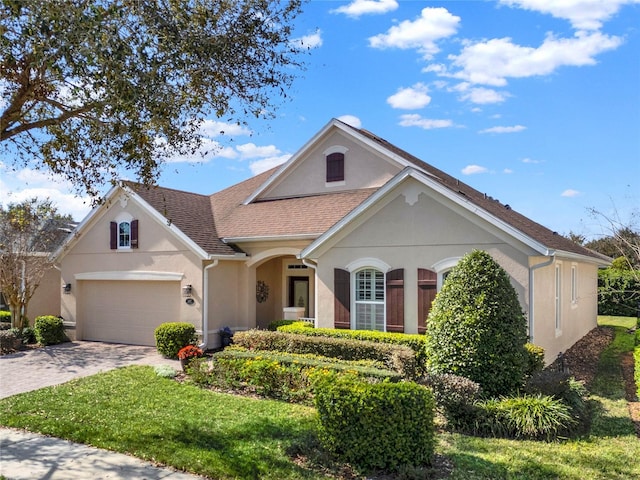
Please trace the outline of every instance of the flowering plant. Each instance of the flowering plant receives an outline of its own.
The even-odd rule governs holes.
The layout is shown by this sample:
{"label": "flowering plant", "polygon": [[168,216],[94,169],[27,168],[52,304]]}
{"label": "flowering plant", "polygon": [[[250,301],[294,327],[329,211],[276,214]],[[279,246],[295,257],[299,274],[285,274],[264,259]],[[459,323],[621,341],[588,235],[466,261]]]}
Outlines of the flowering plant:
{"label": "flowering plant", "polygon": [[203,352],[199,347],[192,345],[188,345],[179,350],[178,354],[178,358],[181,360],[189,359],[202,356]]}

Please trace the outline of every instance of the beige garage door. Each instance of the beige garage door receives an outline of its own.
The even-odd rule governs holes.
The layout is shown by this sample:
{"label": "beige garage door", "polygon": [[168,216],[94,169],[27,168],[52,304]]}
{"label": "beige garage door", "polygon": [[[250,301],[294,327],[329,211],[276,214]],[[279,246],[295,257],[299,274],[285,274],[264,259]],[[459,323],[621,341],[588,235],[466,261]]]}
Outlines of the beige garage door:
{"label": "beige garage door", "polygon": [[83,281],[79,297],[82,329],[82,339],[139,345],[155,346],[154,329],[162,323],[179,321],[180,291],[180,283],[171,281]]}

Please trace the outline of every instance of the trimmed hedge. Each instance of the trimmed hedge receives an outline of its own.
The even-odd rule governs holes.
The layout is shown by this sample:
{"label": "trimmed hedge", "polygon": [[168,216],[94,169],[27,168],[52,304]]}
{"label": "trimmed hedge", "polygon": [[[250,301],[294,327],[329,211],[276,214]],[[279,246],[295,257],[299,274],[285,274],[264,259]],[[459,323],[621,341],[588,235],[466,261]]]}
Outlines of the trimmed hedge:
{"label": "trimmed hedge", "polygon": [[426,386],[432,389],[436,405],[441,414],[446,418],[448,426],[451,430],[464,430],[467,426],[470,419],[474,419],[476,415],[476,408],[475,404],[480,398],[481,389],[480,385],[464,377],[457,376],[452,374],[429,374],[417,381],[422,385]]}
{"label": "trimmed hedge", "polygon": [[363,378],[370,382],[390,381],[397,382],[402,378],[398,373],[373,367],[362,362],[330,361],[323,357],[307,355],[282,354],[263,351],[259,352],[243,350],[236,346],[214,354],[211,369],[202,362],[192,362],[193,368],[186,369],[194,383],[228,389],[247,390],[266,397],[310,405],[313,403],[313,383],[315,378],[332,373],[355,375]]}
{"label": "trimmed hedge", "polygon": [[179,350],[188,345],[192,345],[196,343],[196,331],[194,325],[186,322],[170,322],[162,324],[155,329],[154,333],[157,349],[160,354],[168,358],[177,358]]}
{"label": "trimmed hedge", "polygon": [[314,328],[314,325],[310,322],[303,321],[297,320],[288,320],[282,319],[284,320],[279,320],[273,321],[267,326],[267,330],[272,331],[276,331],[279,327],[294,324],[294,323],[299,324],[308,328]]}
{"label": "trimmed hedge", "polygon": [[64,331],[64,327],[62,318],[54,316],[40,316],[35,319],[33,330],[37,342],[44,346],[58,344],[67,341],[67,338]]}
{"label": "trimmed hedge", "polygon": [[638,303],[640,300],[640,274],[636,271],[611,268],[598,270],[598,315],[625,316],[635,317],[638,313]]}
{"label": "trimmed hedge", "polygon": [[0,323],[11,323],[11,314],[9,311],[5,311],[3,310],[1,311],[0,312]]}
{"label": "trimmed hedge", "polygon": [[415,466],[430,465],[435,445],[434,410],[434,399],[429,389],[411,382],[369,384],[351,376],[328,375],[315,382],[315,403],[320,419],[319,437],[324,447],[339,458],[365,471],[381,470],[396,471],[405,466]]}
{"label": "trimmed hedge", "polygon": [[295,334],[278,331],[251,330],[237,333],[234,338],[235,344],[252,350],[276,351],[303,354],[312,354],[320,356],[352,361],[359,360],[372,360],[382,363],[385,368],[399,372],[406,378],[412,379],[417,378],[417,364],[415,352],[407,346],[341,338],[321,337]]}
{"label": "trimmed hedge", "polygon": [[355,330],[320,328],[314,328],[307,322],[299,321],[291,324],[279,327],[277,331],[312,336],[351,339],[372,342],[406,346],[412,349],[416,355],[417,366],[419,375],[425,372],[426,359],[425,344],[425,335],[384,332],[368,330]]}

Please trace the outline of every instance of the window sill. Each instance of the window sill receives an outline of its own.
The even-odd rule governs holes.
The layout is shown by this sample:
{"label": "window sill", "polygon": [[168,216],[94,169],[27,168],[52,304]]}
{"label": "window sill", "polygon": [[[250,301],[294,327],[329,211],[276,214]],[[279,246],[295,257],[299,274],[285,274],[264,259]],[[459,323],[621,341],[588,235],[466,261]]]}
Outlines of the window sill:
{"label": "window sill", "polygon": [[325,187],[329,188],[330,187],[346,186],[346,182],[343,180],[344,181],[339,181],[325,182]]}

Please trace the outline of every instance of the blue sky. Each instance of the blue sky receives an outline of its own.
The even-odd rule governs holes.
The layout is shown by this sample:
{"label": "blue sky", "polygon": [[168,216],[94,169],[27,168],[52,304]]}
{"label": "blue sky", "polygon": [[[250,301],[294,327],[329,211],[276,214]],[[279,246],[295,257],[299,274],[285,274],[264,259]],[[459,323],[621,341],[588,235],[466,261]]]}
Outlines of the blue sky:
{"label": "blue sky", "polygon": [[[295,36],[310,48],[306,66],[271,120],[251,120],[246,128],[221,124],[212,118],[202,126],[206,144],[218,149],[204,158],[176,158],[165,167],[159,183],[167,187],[210,194],[285,161],[334,116],[370,131],[560,233],[576,232],[591,237],[601,235],[607,222],[589,216],[589,207],[627,222],[640,207],[640,0],[558,0],[430,1],[360,0],[349,2],[311,0],[295,24]],[[91,208],[86,199],[74,197],[69,186],[30,169],[13,172],[4,168],[0,173],[0,201],[16,201],[33,196],[50,197],[62,211],[80,220]]]}

